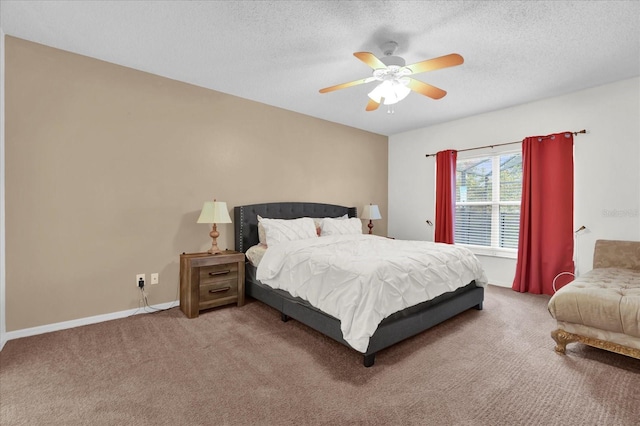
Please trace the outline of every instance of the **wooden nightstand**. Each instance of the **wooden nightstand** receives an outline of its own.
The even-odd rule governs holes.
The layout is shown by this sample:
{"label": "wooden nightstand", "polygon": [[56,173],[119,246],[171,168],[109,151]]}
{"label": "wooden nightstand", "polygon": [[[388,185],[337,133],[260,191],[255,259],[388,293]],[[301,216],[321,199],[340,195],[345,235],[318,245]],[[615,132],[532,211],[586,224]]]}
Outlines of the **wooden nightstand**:
{"label": "wooden nightstand", "polygon": [[201,310],[207,309],[237,302],[237,306],[242,306],[244,302],[245,254],[233,251],[226,251],[215,255],[207,253],[199,253],[181,254],[180,259],[180,308],[188,318],[196,318]]}

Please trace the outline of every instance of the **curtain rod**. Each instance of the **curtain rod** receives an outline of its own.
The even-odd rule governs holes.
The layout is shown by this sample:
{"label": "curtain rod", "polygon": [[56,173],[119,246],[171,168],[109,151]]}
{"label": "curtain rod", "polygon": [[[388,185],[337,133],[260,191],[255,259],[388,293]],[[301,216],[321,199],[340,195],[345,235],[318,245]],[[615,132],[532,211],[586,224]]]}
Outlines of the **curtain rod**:
{"label": "curtain rod", "polygon": [[[522,141],[513,141],[515,142],[511,142],[496,144],[483,146],[471,148],[457,150],[457,152],[460,152],[474,150],[488,148],[495,148],[493,147],[508,145],[513,144],[522,143]],[[579,131],[571,132],[574,136],[580,134],[585,134],[588,132],[584,129]],[[436,154],[427,154],[424,156],[428,157],[432,156],[436,156]]]}

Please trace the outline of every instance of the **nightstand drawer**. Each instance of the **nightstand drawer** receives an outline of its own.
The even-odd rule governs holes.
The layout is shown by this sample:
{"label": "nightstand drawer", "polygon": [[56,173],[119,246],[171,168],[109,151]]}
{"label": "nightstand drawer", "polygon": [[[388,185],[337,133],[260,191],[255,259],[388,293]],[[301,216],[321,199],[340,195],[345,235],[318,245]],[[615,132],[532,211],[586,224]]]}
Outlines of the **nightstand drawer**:
{"label": "nightstand drawer", "polygon": [[229,263],[225,264],[203,267],[201,267],[199,275],[200,277],[200,284],[201,286],[212,283],[229,280],[237,280],[238,272],[238,263]]}
{"label": "nightstand drawer", "polygon": [[205,304],[208,302],[221,299],[232,298],[237,298],[238,292],[238,287],[237,276],[230,279],[219,279],[212,283],[204,284],[201,281],[200,288],[200,304]]}

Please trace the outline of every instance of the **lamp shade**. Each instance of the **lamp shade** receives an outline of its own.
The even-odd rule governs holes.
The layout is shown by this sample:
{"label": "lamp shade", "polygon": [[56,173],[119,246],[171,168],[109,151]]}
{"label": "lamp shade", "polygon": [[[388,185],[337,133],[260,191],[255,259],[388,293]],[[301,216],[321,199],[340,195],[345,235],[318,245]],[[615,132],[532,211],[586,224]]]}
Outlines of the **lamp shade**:
{"label": "lamp shade", "polygon": [[382,219],[378,206],[370,204],[371,205],[365,205],[362,212],[361,219],[371,220],[375,220]]}
{"label": "lamp shade", "polygon": [[210,224],[219,223],[232,223],[227,207],[226,202],[220,202],[213,200],[215,201],[208,201],[204,203],[201,213],[196,223],[206,223]]}

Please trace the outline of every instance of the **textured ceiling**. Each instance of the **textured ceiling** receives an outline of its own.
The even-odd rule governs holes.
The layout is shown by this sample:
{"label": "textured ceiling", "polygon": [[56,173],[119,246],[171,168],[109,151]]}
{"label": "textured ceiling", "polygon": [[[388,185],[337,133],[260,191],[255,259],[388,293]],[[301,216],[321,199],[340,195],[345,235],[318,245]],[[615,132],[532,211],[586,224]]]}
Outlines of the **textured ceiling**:
{"label": "textured ceiling", "polygon": [[[0,1],[1,27],[6,34],[144,71],[384,135],[388,135],[592,87],[640,75],[640,1],[206,1]],[[353,52],[368,51],[382,57],[380,45],[392,39],[400,45],[396,53],[410,63],[457,52],[466,59],[462,66],[419,74],[415,78],[448,91],[448,95],[436,101],[413,92],[395,107],[391,115],[384,106],[373,112],[366,112],[367,94],[376,84],[371,83],[320,95],[319,88],[368,77],[372,70],[353,56]]]}

